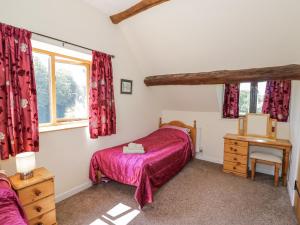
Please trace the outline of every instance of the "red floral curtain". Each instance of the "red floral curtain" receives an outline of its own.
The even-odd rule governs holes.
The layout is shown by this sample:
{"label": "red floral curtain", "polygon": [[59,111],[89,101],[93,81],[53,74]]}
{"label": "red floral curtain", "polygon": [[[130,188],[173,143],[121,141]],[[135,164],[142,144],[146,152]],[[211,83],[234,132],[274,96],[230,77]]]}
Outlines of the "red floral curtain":
{"label": "red floral curtain", "polygon": [[31,40],[31,32],[0,23],[0,151],[1,159],[8,159],[9,155],[14,156],[19,153],[23,152],[32,151],[37,152],[39,148],[38,117],[37,108],[36,89],[33,66]]}
{"label": "red floral curtain", "polygon": [[223,118],[238,118],[239,116],[239,84],[225,84],[224,98],[223,109]]}
{"label": "red floral curtain", "polygon": [[90,83],[89,111],[89,122],[90,138],[96,138],[100,136],[106,136],[111,135],[116,133],[116,117],[114,97],[113,82],[113,73],[112,69],[111,56],[99,52],[93,51],[92,71]]}
{"label": "red floral curtain", "polygon": [[265,93],[265,97],[262,110],[263,113],[270,114],[271,118],[276,119],[281,122],[286,122],[288,121],[289,113],[290,97],[291,93],[291,81],[289,80],[277,80],[273,81],[267,81],[266,89]]}

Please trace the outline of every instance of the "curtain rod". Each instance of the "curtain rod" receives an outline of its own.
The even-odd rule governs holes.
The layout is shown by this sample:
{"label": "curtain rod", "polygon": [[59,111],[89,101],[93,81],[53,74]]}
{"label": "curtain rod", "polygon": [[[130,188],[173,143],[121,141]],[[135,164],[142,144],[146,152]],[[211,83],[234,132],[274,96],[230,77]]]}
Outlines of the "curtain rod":
{"label": "curtain rod", "polygon": [[[34,32],[30,32],[33,34],[47,38],[52,39],[56,41],[62,42],[64,47],[64,44],[73,45],[73,46],[81,48],[86,50],[93,51],[95,50],[82,46],[76,44],[61,40],[61,39],[51,37],[51,36],[44,35],[39,33]],[[115,58],[115,56],[113,55],[109,55],[113,58]]]}

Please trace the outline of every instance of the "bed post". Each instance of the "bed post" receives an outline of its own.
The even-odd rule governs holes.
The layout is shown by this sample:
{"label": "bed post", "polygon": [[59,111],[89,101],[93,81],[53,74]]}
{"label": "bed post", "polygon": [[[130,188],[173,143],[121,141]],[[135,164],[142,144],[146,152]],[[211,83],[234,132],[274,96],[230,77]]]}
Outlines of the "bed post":
{"label": "bed post", "polygon": [[98,185],[101,181],[101,178],[102,176],[100,171],[98,170],[97,169],[96,176],[96,182]]}
{"label": "bed post", "polygon": [[197,128],[196,123],[197,123],[195,119],[194,121],[194,128]]}
{"label": "bed post", "polygon": [[159,120],[159,129],[161,127],[162,123],[162,117],[160,117]]}

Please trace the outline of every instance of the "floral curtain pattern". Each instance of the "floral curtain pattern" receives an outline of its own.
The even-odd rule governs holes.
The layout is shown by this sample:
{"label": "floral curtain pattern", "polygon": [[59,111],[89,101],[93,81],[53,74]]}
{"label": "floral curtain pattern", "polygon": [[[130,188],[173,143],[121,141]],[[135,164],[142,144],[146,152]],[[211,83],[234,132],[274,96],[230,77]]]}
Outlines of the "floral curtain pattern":
{"label": "floral curtain pattern", "polygon": [[223,111],[223,118],[238,118],[239,116],[239,84],[225,84],[224,96]]}
{"label": "floral curtain pattern", "polygon": [[32,57],[31,36],[31,32],[0,23],[0,155],[2,160],[9,158],[9,155],[14,156],[19,153],[23,152],[32,151],[36,152],[39,151],[38,115],[37,110],[37,102],[36,89]]}
{"label": "floral curtain pattern", "polygon": [[113,73],[112,69],[111,56],[97,51],[93,51],[92,70],[90,82],[89,110],[89,122],[90,138],[96,138],[100,136],[106,136],[116,134],[116,117],[114,97],[113,80]]}
{"label": "floral curtain pattern", "polygon": [[267,81],[267,82],[264,101],[263,105],[262,110],[263,113],[270,114],[271,118],[276,119],[281,122],[288,122],[291,91],[291,81],[289,80],[275,80],[273,81]]}

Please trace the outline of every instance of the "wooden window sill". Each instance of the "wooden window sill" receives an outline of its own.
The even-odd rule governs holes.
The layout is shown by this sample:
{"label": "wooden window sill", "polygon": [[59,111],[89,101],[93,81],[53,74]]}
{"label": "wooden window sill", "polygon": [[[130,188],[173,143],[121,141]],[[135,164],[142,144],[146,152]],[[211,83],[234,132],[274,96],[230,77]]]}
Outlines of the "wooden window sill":
{"label": "wooden window sill", "polygon": [[79,121],[67,122],[61,123],[54,125],[45,125],[39,126],[39,132],[42,133],[55,131],[59,131],[64,130],[78,128],[87,127],[88,125],[88,120],[82,120],[84,121]]}

